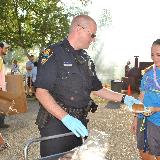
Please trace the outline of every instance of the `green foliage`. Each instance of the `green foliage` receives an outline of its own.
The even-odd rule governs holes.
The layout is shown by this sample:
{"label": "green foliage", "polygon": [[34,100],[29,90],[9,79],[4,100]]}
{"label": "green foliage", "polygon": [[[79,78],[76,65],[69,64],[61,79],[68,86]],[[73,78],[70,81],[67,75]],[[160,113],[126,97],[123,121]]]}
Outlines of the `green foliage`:
{"label": "green foliage", "polygon": [[20,47],[26,50],[33,47],[35,45],[40,47],[41,48],[46,46],[49,44],[54,43],[60,40],[64,37],[65,37],[68,31],[69,27],[69,22],[67,14],[65,14],[61,4],[60,6],[60,4],[59,0],[1,0],[0,7],[1,12],[0,17],[1,21],[0,30],[0,41],[4,40],[11,44],[12,46],[16,47]]}
{"label": "green foliage", "polygon": [[99,24],[100,28],[107,27],[105,26],[110,26],[112,22],[111,14],[109,9],[103,9],[101,12],[101,14],[99,18]]}
{"label": "green foliage", "polygon": [[24,62],[28,61],[28,59],[25,55],[24,57],[24,52],[22,48],[19,47],[14,50],[10,50],[5,57],[5,59],[8,65],[9,65],[10,67],[13,62],[13,60],[17,60],[19,62]]}
{"label": "green foliage", "polygon": [[[81,14],[90,14],[86,6],[92,5],[92,0],[75,0],[73,5],[71,0],[69,8],[66,4],[62,4],[60,0],[1,0],[0,7],[1,14],[0,15],[0,19],[1,23],[0,28],[0,41],[5,41],[12,45],[12,49],[6,57],[8,64],[11,64],[12,60],[16,59],[20,62],[26,63],[27,57],[23,54],[28,55],[29,52],[32,53],[31,50],[34,51],[35,47],[41,49],[62,39],[67,35],[69,28],[70,17],[71,18],[76,15]],[[96,21],[99,29],[103,28],[111,23],[111,18],[110,11],[106,9],[103,9],[100,15]],[[97,53],[94,59],[96,64],[99,64],[100,58],[99,59],[102,49],[103,43],[100,48],[96,51]],[[98,69],[100,72],[103,67],[99,66]],[[96,42],[94,48],[98,48]],[[102,43],[98,41],[100,44]]]}
{"label": "green foliage", "polygon": [[86,5],[90,2],[92,1],[90,0],[81,0],[79,1],[83,4],[81,5]]}

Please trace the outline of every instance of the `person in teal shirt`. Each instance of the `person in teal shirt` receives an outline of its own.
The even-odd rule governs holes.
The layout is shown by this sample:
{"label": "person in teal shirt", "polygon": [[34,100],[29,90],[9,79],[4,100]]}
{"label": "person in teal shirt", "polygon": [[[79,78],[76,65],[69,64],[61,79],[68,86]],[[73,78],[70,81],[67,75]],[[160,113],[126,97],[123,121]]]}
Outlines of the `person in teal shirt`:
{"label": "person in teal shirt", "polygon": [[136,133],[137,139],[137,148],[139,149],[140,155],[142,160],[156,160],[154,159],[160,160],[160,39],[156,39],[158,40],[154,41],[151,47],[151,59],[153,60],[154,64],[144,70],[144,74],[141,81],[140,92],[139,98],[147,109],[150,111],[148,115],[144,114],[139,114],[134,117],[132,129]]}

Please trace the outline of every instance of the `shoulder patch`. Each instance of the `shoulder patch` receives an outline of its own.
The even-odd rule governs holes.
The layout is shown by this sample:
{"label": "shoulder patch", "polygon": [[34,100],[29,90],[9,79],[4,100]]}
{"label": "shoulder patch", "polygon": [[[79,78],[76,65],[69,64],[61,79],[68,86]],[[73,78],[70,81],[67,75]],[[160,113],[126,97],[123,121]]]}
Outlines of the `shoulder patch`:
{"label": "shoulder patch", "polygon": [[45,64],[48,60],[53,54],[53,49],[47,48],[49,49],[46,49],[42,52],[41,57],[41,64]]}

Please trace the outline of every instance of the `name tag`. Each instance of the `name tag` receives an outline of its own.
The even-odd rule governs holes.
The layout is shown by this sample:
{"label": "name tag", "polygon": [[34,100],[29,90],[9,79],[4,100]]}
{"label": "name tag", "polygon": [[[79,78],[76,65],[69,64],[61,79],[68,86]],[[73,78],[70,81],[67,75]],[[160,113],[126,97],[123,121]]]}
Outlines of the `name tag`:
{"label": "name tag", "polygon": [[72,63],[68,62],[64,62],[64,66],[72,66]]}

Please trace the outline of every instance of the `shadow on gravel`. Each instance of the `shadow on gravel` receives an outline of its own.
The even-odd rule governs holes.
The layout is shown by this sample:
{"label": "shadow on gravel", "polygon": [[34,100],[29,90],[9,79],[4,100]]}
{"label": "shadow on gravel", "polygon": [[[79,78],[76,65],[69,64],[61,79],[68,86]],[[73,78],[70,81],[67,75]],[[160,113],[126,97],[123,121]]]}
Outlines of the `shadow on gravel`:
{"label": "shadow on gravel", "polygon": [[121,104],[120,102],[109,101],[105,107],[109,109],[119,109]]}

